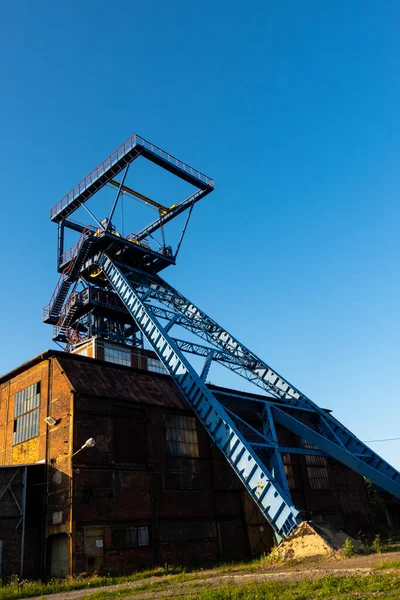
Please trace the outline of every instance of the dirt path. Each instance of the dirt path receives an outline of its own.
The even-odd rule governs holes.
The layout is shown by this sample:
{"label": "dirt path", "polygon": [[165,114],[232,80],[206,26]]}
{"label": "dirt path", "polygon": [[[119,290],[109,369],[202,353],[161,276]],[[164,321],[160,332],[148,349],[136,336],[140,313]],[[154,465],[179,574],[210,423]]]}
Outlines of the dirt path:
{"label": "dirt path", "polygon": [[154,577],[121,584],[54,594],[32,598],[31,600],[78,600],[82,598],[90,598],[90,596],[99,592],[112,592],[118,590],[134,590],[143,586],[159,585],[160,589],[138,592],[125,596],[125,600],[145,600],[149,598],[161,598],[171,596],[176,597],[183,594],[194,595],[198,592],[200,587],[221,585],[228,582],[237,583],[272,581],[298,581],[306,578],[315,579],[331,575],[341,575],[345,576],[358,575],[366,575],[374,573],[374,567],[383,562],[390,561],[400,561],[400,552],[358,556],[351,559],[327,559],[303,563],[286,567],[272,565],[249,571],[244,568],[236,571],[233,567],[229,573],[222,573],[218,574],[211,570],[202,571],[198,578],[193,574],[193,579],[181,582],[173,577]]}

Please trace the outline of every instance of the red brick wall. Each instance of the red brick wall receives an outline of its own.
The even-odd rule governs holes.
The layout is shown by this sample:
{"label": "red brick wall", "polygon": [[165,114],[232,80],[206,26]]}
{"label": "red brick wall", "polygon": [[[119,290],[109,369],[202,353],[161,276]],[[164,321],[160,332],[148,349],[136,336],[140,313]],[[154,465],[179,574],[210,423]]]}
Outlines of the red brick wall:
{"label": "red brick wall", "polygon": [[[8,381],[0,385],[0,464],[4,465],[17,464],[30,464],[45,459],[46,445],[46,430],[47,426],[43,419],[46,415],[46,408],[48,396],[48,364],[46,360],[17,375]],[[15,446],[12,445],[13,430],[14,422],[14,404],[15,394],[19,391],[39,381],[41,382],[41,402],[39,422],[39,435],[36,437]]]}
{"label": "red brick wall", "polygon": [[[104,572],[129,572],[141,566],[169,563],[186,563],[191,561],[219,559],[223,545],[227,559],[232,557],[232,541],[234,541],[235,555],[245,556],[248,552],[247,529],[243,521],[242,492],[233,472],[216,449],[211,447],[209,437],[205,430],[198,424],[199,453],[202,460],[201,475],[199,480],[200,490],[165,490],[165,472],[167,465],[164,443],[164,426],[163,415],[168,409],[136,406],[122,401],[85,397],[78,397],[75,402],[75,425],[74,434],[75,446],[79,447],[89,437],[95,437],[97,442],[95,449],[81,451],[74,459],[74,500],[73,511],[77,534],[75,538],[75,573],[85,569],[84,527],[90,525],[105,528],[104,563]],[[203,520],[219,522],[218,535],[215,539],[178,542],[161,542],[157,532],[161,522],[183,522]],[[136,464],[120,463],[116,462],[116,446],[121,444],[120,435],[126,435],[123,416],[126,422],[131,415],[138,420],[146,433],[147,451],[143,453],[143,436],[136,435],[142,451],[133,454],[143,462]],[[114,548],[112,542],[112,528],[118,525],[142,524],[151,527],[152,543],[150,547],[134,548]]]}

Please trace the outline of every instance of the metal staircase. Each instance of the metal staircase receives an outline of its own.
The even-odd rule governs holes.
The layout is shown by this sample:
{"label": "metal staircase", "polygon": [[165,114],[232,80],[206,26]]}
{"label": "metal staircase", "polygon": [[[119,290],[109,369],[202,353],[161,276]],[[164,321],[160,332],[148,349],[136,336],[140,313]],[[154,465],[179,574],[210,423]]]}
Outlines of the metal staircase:
{"label": "metal staircase", "polygon": [[91,231],[90,228],[85,228],[82,233],[77,243],[62,255],[60,263],[64,266],[58,282],[48,305],[44,307],[42,317],[43,322],[51,324],[58,324],[61,314],[62,308],[70,290],[72,283],[76,281],[79,276],[82,266],[87,258],[92,241],[90,235]]}

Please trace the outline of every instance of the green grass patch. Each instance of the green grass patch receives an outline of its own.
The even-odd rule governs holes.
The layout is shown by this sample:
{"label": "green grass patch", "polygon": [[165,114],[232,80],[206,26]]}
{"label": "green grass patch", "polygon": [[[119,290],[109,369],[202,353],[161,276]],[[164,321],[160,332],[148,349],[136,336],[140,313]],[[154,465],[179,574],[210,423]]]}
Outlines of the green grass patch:
{"label": "green grass patch", "polygon": [[16,576],[9,582],[4,581],[2,586],[0,579],[0,600],[14,600],[84,589],[95,589],[100,587],[134,582],[151,578],[162,578],[170,584],[173,580],[177,583],[194,579],[204,579],[219,574],[257,570],[261,566],[269,565],[270,559],[269,555],[247,561],[212,564],[205,566],[205,570],[198,567],[185,567],[166,564],[161,567],[140,571],[124,576],[107,576],[77,577],[65,579],[54,579],[45,582],[39,581],[19,580]]}
{"label": "green grass patch", "polygon": [[[398,599],[400,595],[400,577],[388,574],[354,577],[347,577],[333,576],[312,580],[306,580],[299,582],[271,582],[240,584],[233,582],[218,586],[212,586],[205,584],[188,585],[177,587],[171,585],[171,592],[175,600],[191,600],[195,598],[199,600],[277,600],[337,600],[374,599],[383,598],[391,600]],[[144,592],[156,592],[169,587],[171,582],[160,581],[156,583],[135,587],[134,589],[95,593],[90,599],[97,600],[108,600],[115,598],[133,597],[137,594]]]}
{"label": "green grass patch", "polygon": [[375,565],[374,569],[396,569],[400,568],[400,560],[396,560],[394,561],[387,561],[380,563],[376,566]]}
{"label": "green grass patch", "polygon": [[141,571],[125,576],[114,577],[96,576],[84,578],[53,579],[47,582],[22,580],[15,577],[8,583],[4,583],[0,588],[0,600],[14,600],[77,590],[84,589],[95,589],[99,587],[128,583],[155,577],[159,578],[163,577],[171,579],[175,577],[177,581],[184,580],[187,575],[185,569],[179,566],[166,565],[165,567]]}

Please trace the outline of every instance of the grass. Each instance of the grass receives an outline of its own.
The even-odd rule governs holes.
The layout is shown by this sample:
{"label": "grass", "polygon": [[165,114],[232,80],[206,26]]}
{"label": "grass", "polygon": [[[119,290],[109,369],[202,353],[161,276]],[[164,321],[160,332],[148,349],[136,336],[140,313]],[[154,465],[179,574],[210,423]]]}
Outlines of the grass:
{"label": "grass", "polygon": [[[280,562],[273,551],[271,554],[246,562],[221,563],[217,565],[209,565],[209,569],[205,570],[197,568],[188,569],[178,566],[166,565],[162,567],[136,572],[128,576],[112,577],[93,576],[88,578],[80,577],[63,580],[51,580],[47,582],[33,581],[19,581],[17,577],[9,583],[0,587],[0,600],[14,600],[77,590],[92,590],[89,597],[93,600],[130,597],[143,592],[171,591],[176,599],[190,597],[197,591],[195,597],[204,600],[244,600],[249,599],[266,600],[279,598],[279,600],[303,600],[333,598],[367,598],[371,597],[400,598],[400,575],[388,573],[359,577],[327,577],[319,580],[296,582],[267,582],[244,585],[237,583],[211,587],[205,580],[221,575],[238,575],[262,570]],[[400,560],[383,562],[375,566],[376,570],[400,569]],[[98,587],[120,585],[119,589],[95,591]]]}
{"label": "grass", "polygon": [[[400,576],[385,574],[353,577],[328,576],[320,579],[291,582],[271,582],[240,584],[233,582],[218,586],[209,586],[199,589],[200,585],[197,581],[195,585],[190,584],[169,590],[175,600],[191,600],[195,598],[199,600],[277,600],[339,600],[353,600],[362,598],[363,600],[384,598],[390,600],[398,599],[400,594]],[[155,584],[150,584],[136,587],[132,589],[123,589],[116,591],[102,591],[90,596],[91,600],[110,600],[114,598],[130,598],[142,592],[156,592],[169,587],[167,582],[160,581]]]}
{"label": "grass", "polygon": [[164,568],[157,568],[143,571],[139,571],[127,576],[111,577],[106,577],[94,576],[86,578],[71,578],[59,580],[54,579],[47,582],[36,581],[20,580],[16,577],[11,580],[11,582],[0,587],[0,600],[14,600],[63,592],[85,589],[94,589],[100,587],[134,582],[140,580],[152,578],[165,577],[173,580],[175,577],[177,581],[183,580],[190,577],[182,567],[166,565]]}
{"label": "grass", "polygon": [[389,569],[399,569],[400,567],[400,560],[396,560],[394,561],[386,561],[381,563],[374,567],[376,570]]}

